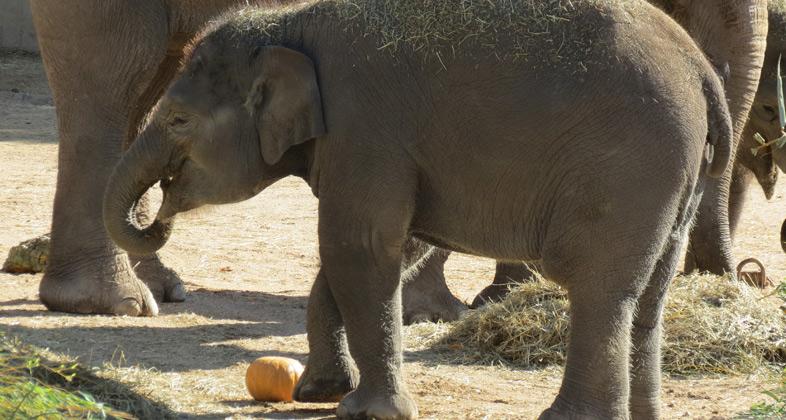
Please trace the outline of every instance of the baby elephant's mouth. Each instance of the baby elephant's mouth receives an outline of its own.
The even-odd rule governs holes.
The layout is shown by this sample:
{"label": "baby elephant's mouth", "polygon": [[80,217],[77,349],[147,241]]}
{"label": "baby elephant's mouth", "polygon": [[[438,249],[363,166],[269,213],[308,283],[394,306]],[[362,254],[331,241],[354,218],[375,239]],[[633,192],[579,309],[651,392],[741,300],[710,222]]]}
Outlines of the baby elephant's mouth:
{"label": "baby elephant's mouth", "polygon": [[164,190],[163,199],[158,211],[156,215],[156,220],[164,222],[170,221],[178,212],[172,202],[171,194],[167,193],[165,188],[162,184],[162,190]]}
{"label": "baby elephant's mouth", "polygon": [[172,176],[166,176],[159,180],[159,185],[163,194],[162,202],[156,216],[156,220],[164,222],[164,221],[168,221],[178,213],[178,211],[173,204],[173,195],[171,189],[174,177]]}
{"label": "baby elephant's mouth", "polygon": [[159,184],[162,190],[165,191],[171,184],[173,180],[173,176],[167,176],[159,180]]}

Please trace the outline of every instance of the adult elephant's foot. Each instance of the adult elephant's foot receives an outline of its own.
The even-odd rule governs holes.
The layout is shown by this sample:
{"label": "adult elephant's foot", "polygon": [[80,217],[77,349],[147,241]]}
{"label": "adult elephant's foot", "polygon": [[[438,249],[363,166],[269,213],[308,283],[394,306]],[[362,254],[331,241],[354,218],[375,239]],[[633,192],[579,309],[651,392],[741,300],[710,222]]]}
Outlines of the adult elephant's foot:
{"label": "adult elephant's foot", "polygon": [[483,289],[474,299],[469,308],[475,309],[479,308],[490,302],[498,302],[507,297],[511,287],[534,279],[538,268],[538,264],[514,263],[497,262],[495,276],[492,284]]}
{"label": "adult elephant's foot", "polygon": [[293,399],[302,402],[338,402],[348,393],[357,387],[359,374],[352,360],[341,360],[336,363],[321,363],[310,360],[305,369],[293,392]]}
{"label": "adult elephant's foot", "polygon": [[418,412],[415,402],[406,391],[402,390],[396,393],[382,394],[378,394],[379,391],[366,388],[360,388],[348,394],[340,403],[336,414],[338,418],[347,419],[377,419],[381,420],[396,419],[416,419],[418,416]]}
{"label": "adult elephant's foot", "polygon": [[432,267],[426,266],[413,278],[405,280],[402,292],[403,314],[403,324],[408,325],[420,322],[453,321],[458,319],[463,312],[467,310],[467,306],[454,296],[447,287],[441,267],[437,270]]}
{"label": "adult elephant's foot", "polygon": [[408,325],[419,322],[440,321],[455,321],[468,308],[450,292],[445,281],[444,272],[444,265],[451,252],[441,249],[411,237],[404,246],[401,280],[402,286],[402,312],[403,324]]}
{"label": "adult elephant's foot", "polygon": [[489,303],[498,302],[504,299],[508,294],[511,286],[507,284],[500,284],[492,283],[492,284],[484,288],[473,300],[470,306],[471,309],[477,309]]}
{"label": "adult elephant's foot", "polygon": [[168,267],[162,262],[157,254],[142,256],[128,255],[134,271],[140,280],[142,280],[148,287],[157,301],[162,302],[183,302],[186,298],[186,291],[181,278],[175,271]]}
{"label": "adult elephant's foot", "polygon": [[119,254],[100,258],[86,258],[80,261],[72,260],[66,263],[50,260],[39,288],[39,295],[42,302],[49,310],[74,313],[140,316],[155,316],[158,312],[158,307],[152,293],[145,284],[136,277],[126,255]]}

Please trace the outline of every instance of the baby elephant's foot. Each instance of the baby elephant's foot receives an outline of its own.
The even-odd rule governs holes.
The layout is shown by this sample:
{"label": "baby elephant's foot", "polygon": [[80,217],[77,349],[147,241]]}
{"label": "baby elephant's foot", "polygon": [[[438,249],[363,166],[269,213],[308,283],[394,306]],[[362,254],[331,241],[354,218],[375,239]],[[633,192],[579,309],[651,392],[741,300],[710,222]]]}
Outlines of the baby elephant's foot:
{"label": "baby elephant's foot", "polygon": [[415,402],[405,390],[398,393],[377,395],[369,391],[359,389],[348,394],[341,402],[337,410],[337,417],[343,419],[376,419],[380,420],[397,419],[416,419],[418,416],[418,412]]}
{"label": "baby elephant's foot", "polygon": [[538,420],[591,420],[614,419],[629,419],[628,409],[624,406],[620,406],[610,410],[598,410],[597,405],[582,404],[578,405],[570,404],[563,396],[558,396],[551,406],[539,416]]}
{"label": "baby elephant's foot", "polygon": [[293,399],[302,402],[338,402],[348,393],[357,387],[358,381],[358,373],[356,368],[343,368],[339,366],[332,367],[330,370],[321,369],[315,369],[310,362],[305,369],[293,393]]}

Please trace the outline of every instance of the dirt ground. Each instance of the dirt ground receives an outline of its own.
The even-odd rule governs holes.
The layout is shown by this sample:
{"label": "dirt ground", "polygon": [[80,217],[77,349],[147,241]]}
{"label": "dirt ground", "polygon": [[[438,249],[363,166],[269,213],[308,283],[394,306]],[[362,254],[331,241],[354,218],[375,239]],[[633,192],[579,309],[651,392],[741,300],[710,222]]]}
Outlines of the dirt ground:
{"label": "dirt ground", "polygon": [[[244,387],[244,371],[250,360],[263,355],[284,355],[306,362],[305,311],[307,295],[318,266],[316,239],[316,200],[301,181],[287,178],[246,203],[205,210],[181,217],[168,245],[162,251],[163,258],[183,276],[190,294],[186,303],[161,305],[161,314],[155,318],[84,316],[47,312],[36,298],[41,275],[0,275],[0,328],[31,344],[79,358],[85,364],[102,368],[105,375],[129,385],[136,392],[163,403],[185,418],[263,417],[268,418],[331,417],[336,406],[294,403],[264,404],[251,401]],[[35,57],[0,57],[0,258],[4,259],[11,245],[49,231],[55,182],[57,148],[54,110],[40,61]],[[563,370],[554,368],[521,371],[501,366],[455,365],[449,356],[422,347],[416,339],[429,331],[430,326],[407,327],[406,378],[423,418],[469,418],[473,419],[534,418],[550,404],[558,389]],[[766,399],[761,393],[773,380],[764,373],[740,377],[666,378],[663,387],[664,418],[728,418],[747,409],[752,403]],[[778,240],[779,225],[786,215],[786,183],[781,182],[775,198],[767,203],[759,189],[752,190],[735,250],[737,258],[755,256],[763,261],[777,282],[786,276],[786,261]],[[461,299],[469,300],[493,278],[493,261],[455,254],[446,268],[450,287]]]}

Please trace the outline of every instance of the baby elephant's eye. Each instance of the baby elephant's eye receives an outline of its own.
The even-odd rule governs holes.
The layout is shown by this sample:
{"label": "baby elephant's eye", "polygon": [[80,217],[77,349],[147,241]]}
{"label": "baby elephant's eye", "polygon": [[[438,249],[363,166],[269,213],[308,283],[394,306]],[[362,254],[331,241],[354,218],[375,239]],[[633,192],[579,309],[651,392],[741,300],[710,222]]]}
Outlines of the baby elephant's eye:
{"label": "baby elephant's eye", "polygon": [[189,123],[189,118],[184,114],[176,114],[172,116],[171,116],[168,121],[168,125],[171,127],[180,127],[185,125]]}
{"label": "baby elephant's eye", "polygon": [[170,122],[170,124],[174,126],[181,125],[187,123],[187,119],[180,117],[174,117]]}

